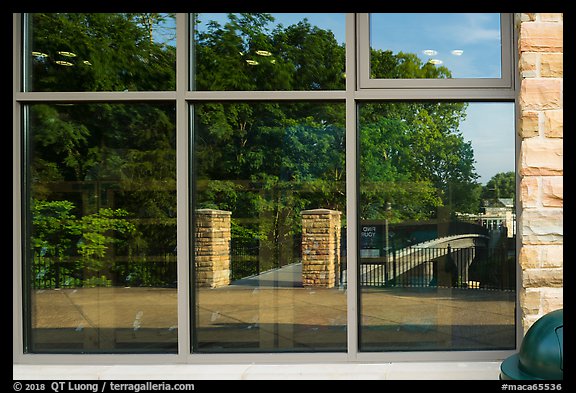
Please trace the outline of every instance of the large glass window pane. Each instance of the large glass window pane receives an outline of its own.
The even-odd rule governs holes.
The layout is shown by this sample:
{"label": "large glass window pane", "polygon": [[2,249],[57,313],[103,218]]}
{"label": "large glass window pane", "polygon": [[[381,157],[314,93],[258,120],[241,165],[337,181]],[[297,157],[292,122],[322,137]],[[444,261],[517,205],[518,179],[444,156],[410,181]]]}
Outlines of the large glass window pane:
{"label": "large glass window pane", "polygon": [[207,13],[193,15],[195,26],[193,39],[194,67],[191,79],[193,83],[192,90],[206,91],[303,90],[343,90],[345,86],[345,14],[314,13],[302,14],[281,13],[269,14],[241,14]]}
{"label": "large glass window pane", "polygon": [[28,313],[26,352],[38,353],[177,352],[176,233],[176,172],[174,104],[34,104],[26,106],[27,188],[27,243],[25,274],[27,292],[25,296]]}
{"label": "large glass window pane", "polygon": [[268,102],[263,103],[207,103],[194,105],[194,154],[193,171],[195,179],[193,217],[195,319],[193,350],[199,352],[235,352],[346,351],[345,241],[343,236],[346,224],[344,103],[280,103]]}
{"label": "large glass window pane", "polygon": [[360,138],[359,270],[360,310],[360,351],[490,350],[515,348],[515,278],[516,264],[515,241],[515,205],[514,103],[449,102],[390,102],[361,104],[359,110]]}
{"label": "large glass window pane", "polygon": [[370,77],[375,79],[450,78],[500,78],[502,73],[501,66],[501,37],[500,14],[472,13],[376,13],[370,15]]}
{"label": "large glass window pane", "polygon": [[25,62],[26,91],[167,91],[175,89],[175,18],[174,14],[148,13],[35,13],[29,15],[28,33],[29,37],[25,52]]}

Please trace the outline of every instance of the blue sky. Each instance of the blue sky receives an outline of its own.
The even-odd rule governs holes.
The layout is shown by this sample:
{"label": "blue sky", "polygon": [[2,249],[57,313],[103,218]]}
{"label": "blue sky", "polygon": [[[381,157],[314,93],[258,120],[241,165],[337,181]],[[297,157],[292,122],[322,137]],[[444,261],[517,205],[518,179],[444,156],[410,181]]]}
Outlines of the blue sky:
{"label": "blue sky", "polygon": [[371,46],[376,49],[391,50],[395,53],[402,51],[416,54],[424,61],[433,60],[450,69],[454,78],[497,78],[501,76],[500,67],[501,55],[499,14],[483,14],[479,13],[465,14],[446,14],[418,13],[398,14],[372,14],[371,19]]}
{"label": "blue sky", "polygon": [[467,111],[467,120],[459,125],[465,141],[471,141],[476,161],[475,167],[480,177],[479,181],[484,185],[494,175],[501,172],[515,171],[515,138],[514,115],[514,104],[510,102],[493,103],[483,102],[469,103]]}
{"label": "blue sky", "polygon": [[[395,13],[393,14],[372,14],[371,19],[371,46],[376,49],[389,49],[396,53],[400,51],[415,53],[424,61],[431,59],[439,60],[452,71],[453,77],[482,78],[500,78],[500,23],[498,14],[455,14],[410,13],[406,14]],[[484,184],[498,172],[515,171],[514,114],[514,105],[510,103],[470,103],[467,112],[467,120],[461,124],[460,129],[466,141],[470,141],[474,150],[479,181]],[[307,18],[310,24],[333,32],[337,41],[342,44],[345,40],[345,14],[317,13],[275,13],[276,22],[288,26]],[[202,20],[211,19],[223,24],[227,19],[225,14],[202,14]]]}

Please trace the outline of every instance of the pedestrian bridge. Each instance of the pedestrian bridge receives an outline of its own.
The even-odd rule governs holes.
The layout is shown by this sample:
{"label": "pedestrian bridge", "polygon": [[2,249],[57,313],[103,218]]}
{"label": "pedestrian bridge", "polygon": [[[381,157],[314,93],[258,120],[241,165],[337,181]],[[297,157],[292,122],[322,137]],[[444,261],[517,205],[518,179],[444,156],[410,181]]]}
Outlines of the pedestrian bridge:
{"label": "pedestrian bridge", "polygon": [[[494,248],[492,236],[486,234],[470,233],[442,237],[414,244],[409,247],[394,250],[387,256],[361,256],[359,262],[359,285],[363,287],[437,287],[470,288],[513,289],[515,284],[514,275],[514,259],[510,264],[506,249]],[[297,262],[231,281],[234,286],[274,287],[302,287],[302,262]],[[338,279],[336,285],[342,288],[347,286],[347,258],[341,258],[338,268]]]}
{"label": "pedestrian bridge", "polygon": [[[472,233],[447,236],[412,245],[398,250],[393,250],[387,255],[383,257],[360,257],[359,280],[362,286],[414,286],[473,287],[481,284],[477,281],[470,278],[470,266],[476,261],[479,265],[479,250],[487,251],[490,237],[483,234]],[[486,256],[484,251],[482,256]]]}

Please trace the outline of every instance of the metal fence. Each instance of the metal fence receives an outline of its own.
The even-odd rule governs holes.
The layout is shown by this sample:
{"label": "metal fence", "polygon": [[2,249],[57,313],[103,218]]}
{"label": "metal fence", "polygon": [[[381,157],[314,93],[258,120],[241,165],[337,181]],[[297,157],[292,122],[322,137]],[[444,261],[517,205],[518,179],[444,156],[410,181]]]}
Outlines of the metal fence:
{"label": "metal fence", "polygon": [[259,246],[246,246],[244,247],[232,247],[230,267],[231,280],[234,281],[243,278],[260,274],[261,270],[259,254]]}
{"label": "metal fence", "polygon": [[100,261],[84,261],[75,259],[36,257],[31,269],[33,289],[64,288],[125,286],[143,287],[177,287],[177,266],[175,256],[170,256],[150,257],[138,259],[131,259],[118,257]]}
{"label": "metal fence", "polygon": [[276,269],[291,264],[301,262],[301,247],[302,237],[299,233],[287,237],[284,241],[276,243],[269,240],[250,239],[250,241],[236,239],[232,238],[230,250],[230,260],[231,280],[234,281],[239,279],[256,275],[269,270]]}
{"label": "metal fence", "polygon": [[[412,247],[392,252],[388,257],[378,258],[360,258],[359,273],[359,284],[363,287],[423,287],[446,286],[457,288],[485,288],[507,290],[515,290],[515,259],[506,248],[492,248],[477,246],[465,248],[424,248]],[[31,270],[33,289],[88,287],[97,286],[127,286],[176,287],[177,279],[177,270],[176,257],[172,255],[137,259],[117,257],[98,266],[77,260],[50,258],[35,258]],[[246,245],[231,247],[231,279],[235,280],[246,277],[257,275],[264,271],[301,261],[300,248],[292,245],[285,251],[285,257],[271,261],[264,257],[259,245]],[[346,255],[345,248],[341,248],[340,283],[346,285]]]}
{"label": "metal fence", "polygon": [[515,257],[509,255],[508,250],[504,248],[492,248],[475,246],[466,248],[422,248],[412,247],[398,251],[391,252],[388,257],[380,258],[360,258],[359,281],[361,286],[366,287],[432,287],[439,286],[457,288],[480,288],[510,290],[515,289]]}

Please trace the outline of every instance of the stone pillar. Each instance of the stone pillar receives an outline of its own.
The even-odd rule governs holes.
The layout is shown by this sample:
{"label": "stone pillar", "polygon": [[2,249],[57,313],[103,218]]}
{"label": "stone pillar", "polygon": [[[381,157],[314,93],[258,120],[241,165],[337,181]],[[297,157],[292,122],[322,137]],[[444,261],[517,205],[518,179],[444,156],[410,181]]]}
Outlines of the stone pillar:
{"label": "stone pillar", "polygon": [[200,209],[196,211],[195,236],[196,284],[200,287],[208,287],[213,288],[230,285],[230,253],[231,231],[231,212],[212,209]]}
{"label": "stone pillar", "polygon": [[325,209],[315,209],[311,210],[302,211],[302,281],[304,286],[322,287],[329,288],[334,287],[338,282],[340,262],[341,212]]}
{"label": "stone pillar", "polygon": [[547,313],[563,307],[563,13],[521,13],[519,17],[519,37],[518,41],[520,84],[518,103],[520,147],[519,172],[520,176],[518,228],[519,246],[519,261],[521,269],[521,285],[518,289],[524,334],[534,322]]}

